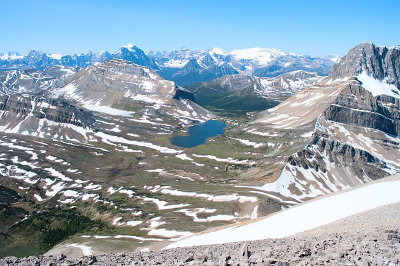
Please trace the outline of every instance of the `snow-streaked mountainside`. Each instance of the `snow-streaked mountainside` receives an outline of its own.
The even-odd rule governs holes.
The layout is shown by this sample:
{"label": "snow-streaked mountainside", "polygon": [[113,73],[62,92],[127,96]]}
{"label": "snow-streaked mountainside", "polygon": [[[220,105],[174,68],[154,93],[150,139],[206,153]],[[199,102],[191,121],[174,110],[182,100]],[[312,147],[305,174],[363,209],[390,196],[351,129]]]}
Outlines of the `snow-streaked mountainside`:
{"label": "snow-streaked mountainside", "polygon": [[0,94],[8,94],[30,92],[39,92],[43,90],[46,90],[60,86],[65,78],[77,72],[77,68],[71,67],[57,65],[57,66],[48,67],[44,70],[13,70],[0,72]]}
{"label": "snow-streaked mountainside", "polygon": [[262,111],[274,107],[281,101],[285,100],[296,92],[317,82],[323,78],[316,73],[308,72],[301,70],[297,70],[280,75],[276,77],[258,77],[246,74],[227,75],[208,82],[201,82],[188,85],[184,87],[193,93],[197,103],[204,107],[219,113],[230,116],[247,115],[251,112],[258,111]]}
{"label": "snow-streaked mountainside", "polygon": [[237,49],[230,52],[227,52],[219,48],[197,51],[192,51],[186,48],[180,50],[169,52],[157,52],[151,51],[146,55],[144,51],[132,44],[124,45],[124,46],[112,53],[105,51],[97,53],[90,52],[85,54],[73,55],[68,54],[48,53],[33,50],[26,55],[23,56],[17,53],[11,52],[0,55],[0,70],[12,70],[35,69],[40,70],[55,65],[60,65],[73,67],[84,68],[98,62],[102,62],[112,59],[121,59],[133,62],[140,65],[148,67],[153,70],[157,70],[161,76],[176,83],[181,86],[202,81],[209,81],[216,78],[232,74],[250,74],[263,77],[273,77],[290,71],[301,70],[318,73],[320,75],[327,75],[332,67],[337,61],[339,57],[335,55],[322,58],[287,53],[271,48],[261,48]]}
{"label": "snow-streaked mountainside", "polygon": [[64,80],[64,85],[54,89],[48,93],[54,98],[62,97],[76,101],[93,110],[93,106],[118,107],[121,103],[138,102],[154,105],[172,115],[181,116],[197,121],[204,121],[210,119],[212,116],[210,112],[193,103],[193,95],[189,91],[177,86],[174,82],[166,80],[148,68],[141,66],[129,61],[118,59],[114,59],[102,63],[98,63],[80,71]]}
{"label": "snow-streaked mountainside", "polygon": [[[54,139],[70,140],[80,142],[84,142],[96,139],[93,135],[96,131],[95,120],[92,116],[92,112],[102,113],[108,115],[132,117],[135,112],[126,111],[120,106],[131,106],[140,107],[144,113],[143,117],[134,119],[144,123],[155,123],[150,121],[151,117],[161,120],[167,116],[173,117],[185,125],[209,120],[214,116],[207,110],[194,103],[192,94],[184,89],[175,85],[174,82],[165,80],[150,69],[125,60],[115,59],[99,63],[77,72],[63,66],[54,66],[41,71],[15,71],[4,72],[9,76],[15,73],[15,88],[9,85],[8,90],[2,98],[0,109],[2,110],[0,124],[3,132]],[[22,91],[21,84],[25,79],[30,82]],[[53,73],[53,78],[45,75],[49,73]],[[56,79],[54,76],[66,73]],[[31,76],[26,75],[31,72]]]}
{"label": "snow-streaked mountainside", "polygon": [[253,93],[263,97],[280,100],[285,99],[294,94],[300,90],[310,86],[319,81],[322,77],[316,73],[303,71],[304,70],[299,70],[290,72],[274,77],[258,77],[244,74],[234,75],[229,75],[206,82],[200,82],[186,87],[193,91],[201,90],[203,88],[207,88],[220,89],[233,92],[242,90],[251,87],[253,91]]}
{"label": "snow-streaked mountainside", "polygon": [[237,224],[227,228],[192,236],[169,245],[167,249],[172,248],[202,245],[219,244],[233,242],[256,240],[271,238],[280,238],[289,236],[327,224],[346,217],[382,206],[394,203],[400,202],[400,195],[398,192],[400,188],[400,176],[398,175],[368,184],[358,188],[331,195],[298,205],[287,210],[281,211],[265,218],[261,218],[256,221],[244,224]]}
{"label": "snow-streaked mountainside", "polygon": [[[400,155],[398,147],[400,143],[398,138],[400,131],[400,113],[399,88],[392,84],[398,84],[398,79],[392,80],[398,70],[400,54],[400,48],[377,48],[371,43],[363,43],[351,50],[332,71],[330,75],[318,83],[296,94],[276,107],[267,111],[252,124],[266,128],[283,129],[299,129],[314,123],[314,131],[310,133],[310,142],[304,147],[290,156],[280,175],[276,181],[265,185],[258,189],[271,193],[276,193],[281,196],[300,201],[358,185],[369,181],[400,172]],[[364,58],[354,65],[350,58]],[[391,65],[384,62],[396,62]]]}

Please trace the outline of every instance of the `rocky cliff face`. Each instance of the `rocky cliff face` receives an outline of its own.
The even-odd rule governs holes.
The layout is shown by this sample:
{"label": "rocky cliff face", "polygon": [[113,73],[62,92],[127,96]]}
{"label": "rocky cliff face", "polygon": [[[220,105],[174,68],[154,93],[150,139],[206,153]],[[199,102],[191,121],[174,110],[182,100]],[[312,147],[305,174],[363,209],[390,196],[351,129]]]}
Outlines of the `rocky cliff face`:
{"label": "rocky cliff face", "polygon": [[399,99],[384,95],[373,97],[371,93],[359,85],[349,85],[343,90],[342,90],[336,99],[324,112],[324,116],[329,120],[341,123],[360,126],[379,130],[391,135],[398,136],[400,132],[400,109]]}
{"label": "rocky cliff face", "polygon": [[37,93],[43,90],[46,90],[57,87],[61,85],[64,79],[73,74],[77,72],[77,69],[73,67],[56,66],[52,66],[43,70],[15,70],[0,72],[0,94],[27,93]]}
{"label": "rocky cliff face", "polygon": [[372,43],[369,42],[358,45],[350,50],[348,54],[341,59],[339,64],[335,65],[328,76],[334,79],[349,76],[356,76],[364,71],[369,75],[379,80],[384,81],[390,84],[394,84],[398,87],[400,87],[399,79],[400,75],[400,46],[392,47],[377,47]]}
{"label": "rocky cliff face", "polygon": [[18,95],[2,95],[0,98],[0,109],[1,115],[0,126],[5,133],[14,133],[52,138],[71,139],[75,138],[81,140],[75,132],[81,129],[94,129],[95,118],[91,113],[87,111],[60,100],[51,100],[41,97],[25,97]]}

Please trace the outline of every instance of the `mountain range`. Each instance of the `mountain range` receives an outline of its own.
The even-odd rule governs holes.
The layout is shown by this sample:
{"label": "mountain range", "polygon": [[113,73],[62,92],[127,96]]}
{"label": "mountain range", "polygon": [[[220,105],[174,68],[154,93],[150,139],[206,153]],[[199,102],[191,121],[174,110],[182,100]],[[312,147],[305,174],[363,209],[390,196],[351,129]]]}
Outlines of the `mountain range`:
{"label": "mountain range", "polygon": [[121,59],[133,62],[139,65],[145,66],[156,71],[164,78],[175,82],[181,86],[197,82],[207,81],[230,74],[249,74],[262,77],[272,77],[289,72],[297,70],[302,70],[310,72],[315,72],[323,76],[327,75],[332,67],[337,61],[339,57],[335,55],[323,58],[300,55],[280,51],[276,49],[266,48],[261,48],[239,49],[227,52],[219,48],[213,48],[208,50],[194,51],[184,48],[180,50],[169,52],[157,52],[151,51],[147,54],[139,48],[131,44],[122,47],[115,52],[111,53],[105,51],[98,53],[90,52],[86,54],[73,55],[49,54],[34,50],[23,56],[17,53],[10,52],[0,55],[0,70],[16,70],[31,69],[40,70],[55,65],[60,65],[80,68],[84,68],[97,62],[101,62],[112,59]]}

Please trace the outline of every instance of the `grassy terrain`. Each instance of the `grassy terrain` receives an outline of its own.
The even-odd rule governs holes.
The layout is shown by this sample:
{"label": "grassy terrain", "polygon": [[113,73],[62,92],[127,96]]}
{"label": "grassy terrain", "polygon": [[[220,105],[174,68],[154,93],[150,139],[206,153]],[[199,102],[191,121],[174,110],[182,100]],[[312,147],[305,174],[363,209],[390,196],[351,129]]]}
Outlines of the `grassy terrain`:
{"label": "grassy terrain", "polygon": [[222,116],[235,117],[244,117],[248,112],[261,111],[271,108],[279,104],[278,101],[261,97],[254,93],[252,86],[238,91],[230,91],[218,86],[210,88],[211,87],[203,86],[200,84],[187,85],[186,88],[194,93],[196,103]]}
{"label": "grassy terrain", "polygon": [[41,254],[47,251],[55,245],[77,233],[83,233],[94,232],[103,230],[107,227],[104,222],[91,220],[76,209],[62,208],[52,208],[42,212],[33,213],[30,217],[8,228],[2,235],[0,242],[2,248],[0,250],[0,257],[7,256],[27,256]]}
{"label": "grassy terrain", "polygon": [[[182,232],[195,232],[247,219],[258,204],[259,215],[265,215],[281,209],[282,204],[264,195],[250,192],[248,188],[240,187],[235,185],[260,185],[275,178],[285,163],[285,158],[298,148],[304,146],[307,140],[299,137],[302,132],[288,131],[273,131],[262,128],[256,130],[265,133],[271,133],[271,137],[247,133],[245,119],[226,118],[227,127],[224,135],[208,139],[207,144],[187,149],[176,147],[169,143],[169,137],[184,134],[186,130],[177,126],[183,123],[176,117],[164,116],[162,121],[153,119],[169,126],[133,121],[141,115],[145,107],[121,103],[125,109],[136,112],[133,118],[102,116],[97,123],[98,129],[107,134],[130,140],[140,141],[176,150],[191,159],[179,158],[174,154],[160,152],[154,149],[126,144],[91,141],[83,144],[10,134],[0,133],[0,163],[35,173],[39,181],[33,184],[24,182],[15,172],[8,171],[9,176],[0,176],[0,224],[2,228],[0,256],[12,255],[23,256],[41,254],[59,243],[90,243],[97,251],[112,252],[125,251],[148,246],[159,242],[148,240],[154,238],[164,240],[165,236],[148,234],[153,228]],[[193,218],[179,211],[185,210],[194,211],[202,208],[214,211],[210,213],[197,213],[198,218],[230,214],[236,218],[228,221],[194,222]],[[215,201],[201,197],[189,196],[187,192],[213,196],[239,195],[256,198],[254,202],[241,202],[237,200]],[[64,181],[65,188],[54,196],[50,197],[46,194],[54,184],[61,182],[61,178],[53,176],[46,169],[53,168],[73,181]],[[154,189],[155,185],[186,193],[184,195],[173,195]],[[28,148],[37,153],[37,160],[23,149],[10,149],[5,143]],[[164,202],[166,206],[186,204],[188,206],[163,209],[148,198]],[[81,238],[81,234],[107,236],[107,239]],[[242,143],[238,139],[264,144],[256,148]],[[137,236],[145,240],[116,238],[116,235]],[[67,190],[76,192],[80,197],[74,198],[62,194]],[[225,161],[196,157],[196,155],[214,156]],[[159,218],[160,225],[151,228],[152,220]],[[142,221],[138,225],[128,226],[127,221]],[[123,145],[137,152],[123,152]],[[55,182],[48,186],[46,179],[50,179]],[[22,162],[34,163],[33,168]],[[121,217],[118,223],[112,224],[117,217]],[[228,160],[244,161],[233,164]],[[39,202],[35,195],[45,199]],[[131,196],[120,191],[130,191]],[[95,189],[87,188],[91,186],[100,186]],[[57,157],[58,162],[49,157]],[[149,120],[153,113],[148,112]],[[83,199],[84,194],[91,197]]]}

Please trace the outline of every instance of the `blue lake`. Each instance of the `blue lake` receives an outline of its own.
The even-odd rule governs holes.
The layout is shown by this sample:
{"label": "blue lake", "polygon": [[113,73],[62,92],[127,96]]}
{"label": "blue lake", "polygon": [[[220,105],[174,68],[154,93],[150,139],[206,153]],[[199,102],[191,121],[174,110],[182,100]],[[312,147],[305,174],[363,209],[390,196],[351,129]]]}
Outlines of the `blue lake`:
{"label": "blue lake", "polygon": [[189,127],[187,132],[187,136],[178,136],[170,138],[170,144],[184,148],[190,148],[198,146],[206,143],[207,138],[213,137],[219,135],[224,134],[224,129],[227,125],[225,123],[215,120],[208,120],[207,122]]}

